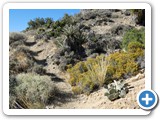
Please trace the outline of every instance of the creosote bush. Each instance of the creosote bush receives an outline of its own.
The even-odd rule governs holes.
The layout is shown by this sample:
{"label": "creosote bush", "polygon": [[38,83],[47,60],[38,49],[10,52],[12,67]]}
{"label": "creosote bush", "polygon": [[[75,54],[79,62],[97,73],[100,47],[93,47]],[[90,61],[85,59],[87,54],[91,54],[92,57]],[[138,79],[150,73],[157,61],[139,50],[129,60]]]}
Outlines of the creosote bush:
{"label": "creosote bush", "polygon": [[35,109],[44,108],[47,103],[49,98],[54,96],[54,93],[55,87],[53,83],[50,78],[51,77],[45,76],[40,76],[36,74],[30,73],[26,73],[28,74],[21,73],[23,74],[18,74],[16,77],[16,81],[17,85],[14,88],[15,92],[15,96],[12,96],[13,99],[15,97],[14,101],[10,101],[13,108],[16,108],[18,105],[18,108],[33,109]]}
{"label": "creosote bush", "polygon": [[132,29],[125,33],[125,35],[123,37],[122,44],[122,48],[125,48],[126,51],[128,48],[128,44],[131,42],[139,42],[139,43],[143,45],[141,46],[145,46],[145,29],[143,28],[139,29],[141,30],[133,29]]}

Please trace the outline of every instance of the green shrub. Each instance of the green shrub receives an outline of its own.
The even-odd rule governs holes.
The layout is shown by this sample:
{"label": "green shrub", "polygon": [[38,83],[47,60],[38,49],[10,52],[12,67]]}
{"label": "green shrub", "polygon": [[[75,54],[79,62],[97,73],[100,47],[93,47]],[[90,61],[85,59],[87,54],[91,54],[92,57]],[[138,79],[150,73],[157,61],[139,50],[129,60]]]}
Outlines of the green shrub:
{"label": "green shrub", "polygon": [[130,42],[128,45],[128,51],[133,53],[137,51],[138,50],[144,50],[145,49],[145,45],[140,43],[141,42]]}
{"label": "green shrub", "polygon": [[46,19],[45,17],[45,24],[46,28],[50,28],[51,26],[54,22],[52,18],[47,17]]}
{"label": "green shrub", "polygon": [[43,28],[39,28],[37,32],[39,34],[41,34],[45,32],[45,29]]}
{"label": "green shrub", "polygon": [[145,45],[145,29],[143,28],[139,30],[135,29],[133,29],[127,32],[123,37],[122,44],[122,48],[125,48],[127,51],[128,47],[127,49],[129,43],[132,42],[138,42],[142,44],[143,45]]}
{"label": "green shrub", "polygon": [[63,32],[64,27],[67,25],[72,25],[74,23],[72,17],[73,16],[70,16],[67,14],[66,13],[62,19],[55,21],[57,22],[52,22],[52,24],[50,24],[50,26],[52,29],[53,30],[48,33],[46,33],[50,35],[50,37],[54,36],[52,37],[56,37],[55,38],[60,36]]}
{"label": "green shrub", "polygon": [[67,14],[65,14],[63,18],[62,17],[61,21],[64,25],[68,24],[69,25],[73,24],[73,17]]}
{"label": "green shrub", "polygon": [[45,23],[45,19],[43,18],[35,18],[34,20],[30,20],[28,23],[28,28],[26,29],[37,29],[38,27],[42,27]]}
{"label": "green shrub", "polygon": [[[30,109],[34,109],[45,108],[45,106],[47,103],[49,98],[54,96],[53,92],[54,94],[55,87],[53,83],[50,78],[51,77],[45,76],[41,76],[34,74],[28,73],[26,74],[22,73],[24,74],[19,74],[16,76],[16,80],[17,84],[15,87],[15,93],[16,93],[15,97],[15,101],[10,102],[13,104],[11,105],[14,106],[18,105],[20,107]],[[17,104],[14,104],[12,103],[16,103]]]}
{"label": "green shrub", "polygon": [[70,47],[71,49],[72,50],[76,52],[77,53],[83,52],[82,51],[82,45],[85,41],[85,36],[83,32],[81,30],[79,25],[75,26],[69,25],[71,26],[66,25],[63,30],[63,34],[67,37],[66,38],[64,45],[66,45]]}

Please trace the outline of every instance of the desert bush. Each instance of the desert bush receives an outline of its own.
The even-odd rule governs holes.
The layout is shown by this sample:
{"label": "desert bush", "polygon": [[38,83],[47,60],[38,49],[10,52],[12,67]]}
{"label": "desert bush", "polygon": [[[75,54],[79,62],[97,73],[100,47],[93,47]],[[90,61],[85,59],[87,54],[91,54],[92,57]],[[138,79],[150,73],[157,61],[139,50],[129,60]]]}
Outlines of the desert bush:
{"label": "desert bush", "polygon": [[132,16],[133,15],[135,15],[136,16],[135,21],[137,24],[141,24],[141,25],[145,26],[145,9],[131,9]]}
{"label": "desert bush", "polygon": [[117,26],[113,26],[111,29],[112,36],[113,35],[121,35],[125,34],[128,30],[132,29],[134,27],[127,25],[115,25]]}
{"label": "desert bush", "polygon": [[45,75],[46,73],[46,68],[45,70],[44,66],[36,64],[35,62],[34,65],[26,71],[29,72],[35,73],[41,75]]}
{"label": "desert bush", "polygon": [[47,17],[46,19],[45,17],[45,26],[46,28],[50,28],[51,26],[54,22],[52,18]]}
{"label": "desert bush", "polygon": [[67,71],[68,71],[70,75],[70,79],[69,82],[73,87],[73,91],[77,92],[76,93],[76,94],[81,93],[87,93],[87,94],[93,91],[97,88],[106,84],[112,83],[115,80],[126,79],[137,74],[144,66],[145,65],[142,58],[144,58],[144,49],[140,49],[136,48],[138,49],[134,52],[133,51],[129,52],[124,52],[120,51],[120,52],[113,53],[108,56],[101,55],[96,57],[97,58],[88,58],[87,61],[78,62],[74,67],[70,66]]}
{"label": "desert bush", "polygon": [[61,21],[64,25],[68,24],[69,25],[73,24],[73,17],[71,15],[65,14],[61,20]]}
{"label": "desert bush", "polygon": [[15,88],[17,85],[16,77],[13,75],[9,75],[9,108],[15,108],[14,104],[15,104],[16,97],[16,93]]}
{"label": "desert bush", "polygon": [[68,47],[67,46],[71,48],[71,51],[73,51],[78,54],[82,54],[84,51],[83,47],[82,46],[82,45],[85,41],[86,40],[85,36],[81,30],[80,28],[79,30],[79,26],[71,26],[73,25],[69,26],[67,26],[69,25],[65,26],[63,30],[63,34],[66,36],[66,40],[64,42],[64,46]]}
{"label": "desert bush", "polygon": [[140,69],[141,69],[136,61],[137,61],[138,57],[140,57],[144,56],[144,50],[137,50],[137,51],[133,53],[127,52],[117,52],[113,54],[110,54],[108,57],[108,58],[110,62],[110,67],[109,65],[108,70],[106,76],[106,83],[109,83],[113,81],[114,80],[124,79],[125,77],[125,79],[130,77],[136,75]]}
{"label": "desert bush", "polygon": [[[56,37],[54,38],[59,37],[63,32],[63,28],[64,30],[65,25],[70,25],[74,24],[72,16],[71,16],[67,14],[65,14],[63,18],[59,20],[58,20],[55,22],[51,21],[53,22],[50,24],[50,28],[52,28],[52,30],[48,32],[45,33],[50,37]],[[45,23],[48,24],[49,24],[49,23]]]}
{"label": "desert bush", "polygon": [[43,28],[38,28],[37,33],[40,34],[41,34],[45,32],[45,29]]}
{"label": "desert bush", "polygon": [[75,26],[67,26],[69,25],[65,26],[63,30],[63,34],[64,36],[59,37],[55,40],[55,44],[56,42],[57,46],[61,46],[54,56],[53,55],[53,60],[55,64],[59,65],[59,68],[64,71],[65,69],[66,71],[66,67],[68,64],[72,64],[72,65],[78,61],[83,59],[86,55],[85,56],[85,51],[82,45],[85,41],[86,40],[85,37],[84,33],[81,30],[79,25]]}
{"label": "desert bush", "polygon": [[105,83],[105,78],[107,71],[108,65],[108,61],[107,61],[105,56],[103,55],[99,56],[98,56],[94,59],[95,58],[90,58],[86,61],[85,62],[81,62],[77,63],[74,67],[70,68],[67,70],[70,74],[70,78],[69,82],[73,88],[73,92],[78,93],[87,93],[87,94],[93,91],[97,88],[101,86]]}
{"label": "desert bush", "polygon": [[141,30],[133,29],[129,30],[131,31],[126,32],[126,34],[124,34],[122,42],[122,48],[125,48],[126,50],[129,48],[127,48],[130,42],[138,42],[142,44],[143,47],[145,44],[145,29],[143,28],[139,29]]}
{"label": "desert bush", "polygon": [[17,46],[23,44],[26,39],[26,38],[25,34],[16,32],[13,32],[9,33],[9,45],[12,46]]}
{"label": "desert bush", "polygon": [[26,71],[31,68],[33,66],[33,62],[29,57],[24,51],[20,51],[18,50],[14,52],[12,56],[10,56],[9,61],[9,70],[10,74],[16,74],[24,72],[28,72]]}
{"label": "desert bush", "polygon": [[64,35],[60,35],[62,36],[57,37],[54,42],[55,43],[57,47],[63,47],[63,44],[66,39],[66,36]]}
{"label": "desert bush", "polygon": [[137,51],[138,50],[144,50],[145,49],[145,45],[139,42],[131,42],[129,43],[127,49],[128,47],[128,51],[133,53]]}
{"label": "desert bush", "polygon": [[100,16],[100,17],[104,18],[109,17],[111,17],[112,13],[111,10],[107,9],[109,10],[103,9],[82,9],[81,11],[81,15],[84,21],[85,20],[94,19]]}
{"label": "desert bush", "polygon": [[85,44],[85,51],[87,56],[89,56],[94,53],[100,53],[98,54],[104,53],[108,53],[106,52],[117,50],[115,49],[120,49],[121,45],[121,42],[120,41],[115,39],[110,35],[103,35],[92,33],[90,34],[88,34],[87,37],[87,42]]}
{"label": "desert bush", "polygon": [[80,53],[82,50],[82,45],[85,41],[85,36],[79,27],[81,26],[77,25],[79,26],[71,26],[73,25],[69,26],[68,25],[64,27],[63,32],[63,33],[67,38],[65,41],[64,45],[67,46],[71,47],[71,50],[75,51],[76,53]]}
{"label": "desert bush", "polygon": [[49,98],[54,96],[53,92],[54,94],[55,87],[53,83],[50,78],[51,77],[45,76],[41,76],[31,73],[24,74],[23,72],[23,74],[19,74],[16,76],[16,80],[17,84],[15,87],[15,93],[16,93],[15,97],[15,101],[12,101],[12,106],[16,106],[17,105],[22,108],[31,109],[35,109],[44,108],[47,103]]}
{"label": "desert bush", "polygon": [[27,27],[28,31],[30,29],[36,29],[43,26],[45,23],[45,19],[43,18],[35,18],[34,20],[30,20],[28,23],[28,29]]}

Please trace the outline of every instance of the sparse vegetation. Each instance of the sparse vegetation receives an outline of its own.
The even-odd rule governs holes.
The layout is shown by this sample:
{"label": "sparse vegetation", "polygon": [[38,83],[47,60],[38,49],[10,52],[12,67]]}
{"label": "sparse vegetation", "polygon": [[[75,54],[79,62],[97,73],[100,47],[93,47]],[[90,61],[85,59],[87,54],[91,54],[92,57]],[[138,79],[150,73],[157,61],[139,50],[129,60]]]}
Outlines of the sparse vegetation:
{"label": "sparse vegetation", "polygon": [[122,48],[125,48],[127,51],[128,44],[131,42],[139,42],[139,43],[143,45],[141,46],[145,46],[145,29],[143,28],[139,30],[136,29],[132,29],[126,33],[123,37],[122,44]]}
{"label": "sparse vegetation", "polygon": [[[78,94],[83,94],[94,96],[93,92],[105,89],[106,93],[101,96],[106,97],[111,101],[115,101],[119,98],[124,98],[129,91],[125,82],[130,78],[145,70],[145,29],[144,25],[145,17],[144,10],[137,9],[133,10],[126,10],[112,9],[108,10],[102,9],[95,9],[85,10],[85,9],[73,16],[65,14],[64,17],[56,21],[51,18],[36,18],[28,22],[28,28],[20,33],[10,33],[9,40],[10,49],[9,68],[9,93],[10,97],[9,102],[9,107],[12,109],[39,109],[46,108],[47,105],[51,103],[55,105],[62,105],[71,100],[72,96],[74,100],[78,96],[82,96]],[[121,20],[128,21],[126,24]],[[135,20],[129,20],[135,17]],[[62,80],[66,79],[64,83]]]}
{"label": "sparse vegetation", "polygon": [[[54,97],[54,93],[55,87],[53,83],[49,77],[47,76],[40,76],[35,74],[29,73],[26,74],[22,73],[23,74],[18,74],[14,80],[16,80],[11,82],[10,80],[10,85],[12,86],[12,90],[14,90],[14,95],[12,92],[12,101],[9,102],[12,102],[10,107],[13,108],[23,108],[27,109],[29,108],[36,109],[45,108],[46,103],[47,105],[48,100],[50,97]],[[15,83],[13,82],[18,83],[15,85],[11,85]],[[15,97],[14,99],[13,101],[13,97]]]}
{"label": "sparse vegetation", "polygon": [[145,9],[131,9],[131,13],[136,16],[135,21],[137,24],[141,24],[141,25],[145,26]]}
{"label": "sparse vegetation", "polygon": [[[133,53],[131,52],[117,52],[113,54],[111,54],[107,57],[98,56],[95,58],[91,58],[86,61],[77,63],[76,65],[69,69],[68,70],[69,74],[70,72],[70,77],[71,77],[69,81],[70,84],[75,87],[75,86],[79,87],[79,90],[85,92],[89,93],[93,91],[95,88],[105,85],[103,84],[108,84],[112,82],[113,82],[113,80],[125,79],[130,77],[136,75],[141,68],[137,62],[136,62],[139,57],[143,57],[144,55],[144,50],[138,49],[137,50],[137,51]],[[89,89],[84,89],[84,86]],[[78,87],[76,90],[76,93],[78,93],[77,91]]]}
{"label": "sparse vegetation", "polygon": [[25,52],[21,51],[16,51],[12,54],[14,55],[10,57],[9,62],[9,66],[10,68],[9,69],[10,75],[16,74],[15,75],[19,73],[26,72],[27,72],[28,69],[32,67],[33,63],[33,62]]}
{"label": "sparse vegetation", "polygon": [[80,62],[78,63],[73,67],[67,70],[70,74],[71,79],[70,77],[69,83],[73,86],[73,91],[76,93],[85,93],[90,94],[88,93],[92,92],[99,87],[103,86],[104,82],[105,84],[105,79],[107,71],[108,66],[109,64],[105,56],[103,55],[97,57],[94,59],[95,58],[91,58],[84,62]]}
{"label": "sparse vegetation", "polygon": [[9,45],[15,47],[15,46],[22,45],[26,39],[26,37],[24,33],[13,32],[9,34]]}

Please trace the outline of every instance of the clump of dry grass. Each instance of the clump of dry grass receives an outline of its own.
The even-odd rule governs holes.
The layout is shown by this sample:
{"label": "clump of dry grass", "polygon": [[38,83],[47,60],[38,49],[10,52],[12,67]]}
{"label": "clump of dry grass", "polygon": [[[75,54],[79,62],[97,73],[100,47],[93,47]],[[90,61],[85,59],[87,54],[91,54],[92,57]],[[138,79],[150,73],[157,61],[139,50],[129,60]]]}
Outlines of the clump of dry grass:
{"label": "clump of dry grass", "polygon": [[25,52],[21,51],[16,51],[13,53],[14,54],[10,56],[9,60],[9,64],[10,68],[9,67],[10,71],[10,74],[18,74],[23,72],[27,72],[27,70],[33,66],[33,62],[28,56]]}
{"label": "clump of dry grass", "polygon": [[69,75],[70,73],[70,78],[69,82],[73,88],[73,92],[77,94],[84,93],[90,94],[88,93],[92,92],[99,87],[102,87],[106,81],[106,77],[107,71],[109,65],[109,61],[108,61],[106,56],[104,55],[100,55],[95,58],[91,58],[87,59],[87,61],[80,62],[76,64],[76,65],[71,68],[68,69]]}
{"label": "clump of dry grass", "polygon": [[107,59],[106,60],[106,56],[102,55],[100,56],[99,56],[96,58],[97,60],[90,64],[86,65],[86,66],[88,70],[88,74],[89,72],[88,76],[85,77],[89,77],[88,78],[95,81],[98,80],[98,82],[100,85],[101,87],[105,82],[105,81],[107,70],[109,63]]}

